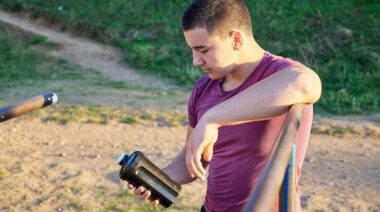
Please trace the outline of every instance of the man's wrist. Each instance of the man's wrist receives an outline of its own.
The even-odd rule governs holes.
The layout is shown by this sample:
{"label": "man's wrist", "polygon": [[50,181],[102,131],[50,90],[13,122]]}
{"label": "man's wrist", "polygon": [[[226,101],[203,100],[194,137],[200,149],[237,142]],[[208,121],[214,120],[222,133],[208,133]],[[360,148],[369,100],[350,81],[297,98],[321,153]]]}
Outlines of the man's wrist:
{"label": "man's wrist", "polygon": [[170,167],[166,167],[162,169],[162,170],[168,177],[174,181],[179,184],[181,184],[179,181],[178,177],[175,173],[175,172],[170,170]]}
{"label": "man's wrist", "polygon": [[175,181],[173,178],[173,177],[169,169],[167,168],[169,167],[166,167],[161,170],[172,179]]}
{"label": "man's wrist", "polygon": [[210,125],[215,127],[218,128],[223,125],[218,121],[218,117],[215,112],[211,109],[212,110],[207,111],[202,117],[200,121],[202,124],[206,125]]}
{"label": "man's wrist", "polygon": [[191,178],[187,171],[185,172],[187,173],[180,173],[177,171],[173,169],[169,166],[162,169],[162,171],[174,181],[180,185],[186,184],[192,182],[196,180],[196,178]]}

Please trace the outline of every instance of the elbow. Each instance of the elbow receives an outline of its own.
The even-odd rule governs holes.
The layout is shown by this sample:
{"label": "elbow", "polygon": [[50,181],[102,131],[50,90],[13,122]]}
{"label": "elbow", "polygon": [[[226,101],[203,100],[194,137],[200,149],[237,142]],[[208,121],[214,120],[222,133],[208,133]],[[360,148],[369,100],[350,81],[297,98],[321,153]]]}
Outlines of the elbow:
{"label": "elbow", "polygon": [[321,81],[318,75],[314,72],[310,70],[306,72],[300,73],[298,81],[299,81],[300,87],[299,89],[301,93],[301,98],[300,103],[305,103],[312,104],[316,102],[320,99],[322,91],[322,86]]}

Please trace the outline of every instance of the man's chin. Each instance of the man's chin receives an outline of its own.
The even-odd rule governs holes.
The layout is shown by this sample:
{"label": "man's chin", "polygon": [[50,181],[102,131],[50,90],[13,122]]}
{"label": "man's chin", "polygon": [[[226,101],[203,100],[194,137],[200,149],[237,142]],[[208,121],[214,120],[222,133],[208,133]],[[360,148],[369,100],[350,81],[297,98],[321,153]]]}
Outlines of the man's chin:
{"label": "man's chin", "polygon": [[211,80],[217,80],[223,78],[222,76],[214,75],[216,74],[209,73],[208,75]]}

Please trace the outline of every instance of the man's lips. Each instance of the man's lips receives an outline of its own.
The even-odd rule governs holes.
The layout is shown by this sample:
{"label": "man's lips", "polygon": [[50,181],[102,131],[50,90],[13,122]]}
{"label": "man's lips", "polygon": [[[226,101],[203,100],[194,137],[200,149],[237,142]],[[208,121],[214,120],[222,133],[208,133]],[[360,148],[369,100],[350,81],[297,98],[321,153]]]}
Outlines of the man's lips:
{"label": "man's lips", "polygon": [[207,73],[209,73],[211,70],[212,69],[206,68],[202,68],[203,71]]}

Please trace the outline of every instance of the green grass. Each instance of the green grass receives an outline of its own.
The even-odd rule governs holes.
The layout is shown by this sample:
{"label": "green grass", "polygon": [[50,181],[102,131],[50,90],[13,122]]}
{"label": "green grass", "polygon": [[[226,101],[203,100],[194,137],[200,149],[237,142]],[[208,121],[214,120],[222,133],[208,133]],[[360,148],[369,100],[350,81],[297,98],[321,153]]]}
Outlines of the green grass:
{"label": "green grass", "polygon": [[80,204],[76,202],[72,202],[71,204],[70,202],[70,207],[73,209],[77,210],[80,209],[81,205],[80,207]]}
{"label": "green grass", "polygon": [[312,133],[315,134],[326,134],[334,136],[357,135],[369,137],[379,137],[380,133],[378,129],[371,127],[368,126],[360,127],[346,126],[348,125],[331,124],[333,125],[323,126],[325,125],[313,126],[312,129]]}
{"label": "green grass", "polygon": [[[275,54],[295,59],[307,65],[316,71],[322,79],[323,87],[322,97],[316,105],[316,111],[321,113],[346,114],[364,114],[379,112],[380,104],[380,71],[380,14],[380,1],[331,0],[317,1],[245,0],[251,12],[254,32],[255,37],[264,48]],[[53,20],[61,22],[68,28],[102,42],[113,44],[126,52],[125,61],[131,66],[167,77],[173,78],[179,83],[190,86],[203,74],[191,65],[191,51],[186,45],[180,27],[180,19],[182,13],[190,1],[175,0],[171,1],[136,0],[130,1],[116,0],[112,1],[98,0],[86,1],[0,0],[0,4],[5,8],[11,11],[29,10],[33,17],[47,17]],[[32,55],[26,55],[31,61],[36,57]]]}
{"label": "green grass", "polygon": [[[74,65],[70,64],[66,61],[62,59],[58,59],[48,56],[42,49],[54,48],[56,45],[46,40],[46,37],[29,33],[0,22],[0,76],[0,89],[12,89],[16,87],[29,86],[38,86],[47,82],[59,82],[70,81],[70,84],[74,85],[79,82],[83,85],[81,86],[90,84],[94,86],[100,86],[110,88],[123,88],[122,82],[107,81],[100,73]],[[58,91],[64,88],[57,88]]]}
{"label": "green grass", "polygon": [[[156,111],[154,112],[141,108],[137,109],[132,107],[127,107],[123,106],[115,107],[96,105],[61,104],[32,112],[19,117],[19,119],[29,119],[38,118],[46,122],[51,122],[64,125],[72,123],[83,123],[102,124],[106,125],[111,124],[121,123],[134,125],[135,124],[146,125],[153,124],[157,126],[175,127],[186,126],[187,124],[187,117],[185,114],[174,112],[169,113]],[[7,105],[2,103],[0,101],[0,105]]]}
{"label": "green grass", "polygon": [[3,179],[9,176],[11,174],[7,171],[0,171],[0,179]]}
{"label": "green grass", "polygon": [[[121,81],[114,81],[104,76],[95,70],[87,69],[69,63],[64,60],[51,57],[47,55],[49,48],[56,48],[56,45],[50,42],[44,37],[26,32],[6,24],[0,22],[0,76],[0,90],[0,106],[9,104],[20,101],[22,97],[30,97],[38,95],[43,91],[52,91],[58,94],[60,104],[22,116],[21,119],[35,118],[37,117],[47,122],[54,122],[62,124],[67,124],[72,122],[104,124],[122,123],[131,124],[148,124],[154,122],[161,126],[182,126],[187,124],[185,115],[173,112],[155,111],[151,111],[140,105],[126,105],[122,103],[118,106],[104,105],[103,101],[107,102],[107,98],[101,101],[102,105],[90,104],[80,101],[73,102],[66,99],[72,96],[78,99],[87,98],[99,98],[103,96],[115,98],[125,98],[133,100],[133,98],[146,98],[150,99],[157,98],[175,97],[175,93],[140,87],[135,85],[126,85]],[[127,92],[129,97],[125,97]]]}
{"label": "green grass", "polygon": [[[134,195],[129,191],[125,190],[121,190],[117,192],[113,191],[109,194],[105,190],[97,194],[97,197],[101,202],[104,209],[103,211],[109,211],[132,212],[142,212],[149,211],[154,212],[169,211],[160,205],[155,207],[150,205],[147,201],[143,201],[138,197]],[[199,207],[188,205],[183,205],[176,202],[169,208],[170,209],[181,211],[199,211],[200,209]]]}
{"label": "green grass", "polygon": [[[37,49],[37,48],[54,46],[41,36],[30,34],[12,27],[6,24],[0,23],[0,57],[0,88],[2,92],[0,94],[0,106],[10,104],[20,100],[20,96],[31,97],[37,95],[33,90],[47,90],[55,92],[64,97],[68,95],[86,96],[94,92],[107,91],[103,94],[108,96],[107,89],[114,90],[134,91],[139,92],[143,95],[150,94],[150,98],[157,96],[164,96],[163,94],[137,87],[130,87],[125,86],[124,82],[110,80],[102,76],[98,72],[70,64],[63,60],[50,57]],[[146,111],[142,108],[137,106],[137,108],[125,106],[115,107],[96,105],[76,104],[68,103],[63,97],[58,105],[34,112],[20,117],[25,119],[38,117],[47,122],[54,122],[62,124],[67,124],[72,122],[104,124],[120,123],[133,124],[143,124],[156,122],[160,125],[169,126],[181,126],[187,124],[183,114]],[[8,92],[13,93],[8,96]],[[166,95],[174,95],[170,93]]]}
{"label": "green grass", "polygon": [[44,41],[44,38],[40,36],[32,36],[28,34],[18,31],[16,32],[14,31],[6,25],[0,25],[0,75],[2,76],[0,79],[0,87],[10,87],[22,83],[28,83],[28,81],[42,79],[49,79],[51,75],[49,73],[38,68],[38,64],[39,64],[47,58],[40,55],[35,51],[30,51],[31,46],[36,45]]}
{"label": "green grass", "polygon": [[[101,204],[96,206],[92,205],[86,205],[78,201],[75,197],[70,199],[70,203],[68,205],[71,210],[78,211],[94,211],[125,212],[144,212],[146,211],[157,212],[169,211],[167,209],[161,206],[151,206],[147,201],[143,201],[138,197],[134,195],[130,191],[123,189],[118,191],[110,188],[106,189],[103,188],[102,190],[95,190],[96,196],[100,203]],[[183,211],[199,211],[200,209],[199,207],[188,205],[183,205],[176,202],[168,209],[170,210],[174,210]]]}
{"label": "green grass", "polygon": [[379,111],[380,75],[380,28],[379,16],[380,4],[375,1],[314,1],[309,4],[310,1],[302,1],[290,3],[290,1],[280,1],[275,5],[272,0],[265,4],[259,4],[251,1],[250,7],[266,13],[254,13],[253,17],[257,40],[266,48],[277,54],[297,59],[315,70],[321,77],[323,84],[323,92],[322,97],[316,106],[318,110],[338,114],[352,113],[357,114]]}

